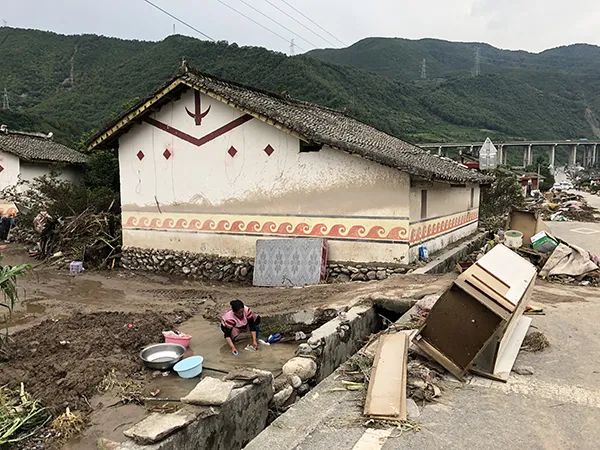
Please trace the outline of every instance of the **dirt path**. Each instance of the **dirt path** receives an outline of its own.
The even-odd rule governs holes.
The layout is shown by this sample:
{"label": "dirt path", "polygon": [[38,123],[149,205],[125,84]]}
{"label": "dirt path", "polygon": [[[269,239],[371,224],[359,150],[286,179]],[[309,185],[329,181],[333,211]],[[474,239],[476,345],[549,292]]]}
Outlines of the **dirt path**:
{"label": "dirt path", "polygon": [[[402,297],[408,293],[412,296],[435,292],[452,278],[438,276],[408,275],[390,278],[381,282],[332,284],[311,286],[303,288],[262,288],[231,283],[209,283],[148,273],[134,273],[123,271],[86,272],[73,276],[64,269],[43,265],[34,268],[28,275],[19,281],[22,300],[13,316],[11,332],[15,332],[38,323],[47,318],[64,318],[74,313],[88,313],[102,311],[135,312],[147,311],[170,312],[177,308],[195,312],[204,312],[210,319],[217,320],[220,314],[227,309],[230,301],[238,297],[264,316],[293,312],[305,309],[339,309],[355,303],[357,298],[370,298],[380,296]],[[39,261],[29,258],[21,247],[12,245],[3,250],[5,264],[30,263],[35,266]]]}

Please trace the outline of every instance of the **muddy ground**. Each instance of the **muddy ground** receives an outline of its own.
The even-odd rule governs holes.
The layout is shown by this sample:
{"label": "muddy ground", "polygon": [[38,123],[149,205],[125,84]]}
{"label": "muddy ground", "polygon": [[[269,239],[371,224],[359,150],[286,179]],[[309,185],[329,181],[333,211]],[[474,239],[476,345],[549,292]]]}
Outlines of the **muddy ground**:
{"label": "muddy ground", "polygon": [[451,283],[454,275],[438,276],[403,275],[379,282],[321,285],[302,288],[262,288],[230,283],[208,283],[149,273],[133,273],[125,271],[87,271],[77,275],[70,275],[66,267],[56,267],[30,258],[23,247],[11,244],[1,249],[4,264],[30,263],[34,268],[19,281],[20,301],[9,325],[11,340],[7,359],[0,364],[0,383],[16,386],[23,381],[28,390],[55,414],[63,412],[66,406],[94,419],[98,383],[113,369],[123,378],[139,381],[149,386],[156,382],[137,358],[140,349],[149,343],[162,342],[161,331],[172,328],[189,317],[200,324],[206,318],[212,327],[232,299],[239,298],[264,317],[278,317],[285,313],[301,311],[329,311],[347,308],[358,302],[407,297],[417,298],[442,290]]}
{"label": "muddy ground", "polygon": [[38,325],[13,335],[8,350],[0,366],[0,384],[18,387],[20,382],[24,383],[27,391],[40,398],[53,414],[61,414],[67,406],[74,410],[88,412],[91,408],[89,402],[108,371],[113,370],[122,378],[139,377],[142,369],[137,357],[141,348],[156,341],[162,330],[169,329],[191,315],[183,311],[166,314],[152,312],[134,313],[112,312],[100,312],[88,314],[76,313],[65,320],[49,319]]}

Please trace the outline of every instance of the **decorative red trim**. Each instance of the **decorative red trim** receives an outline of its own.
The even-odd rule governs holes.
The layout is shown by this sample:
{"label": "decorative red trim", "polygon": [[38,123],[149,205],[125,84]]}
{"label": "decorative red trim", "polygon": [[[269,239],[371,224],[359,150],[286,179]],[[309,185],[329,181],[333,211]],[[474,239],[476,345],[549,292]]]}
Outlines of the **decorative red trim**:
{"label": "decorative red trim", "polygon": [[203,118],[208,114],[210,110],[212,105],[211,104],[203,114],[201,111],[201,99],[200,92],[194,89],[194,96],[195,112],[193,113],[189,111],[187,107],[185,107],[187,114],[191,117],[195,119],[195,124],[200,127]]}
{"label": "decorative red trim", "polygon": [[425,223],[411,226],[410,239],[410,243],[416,243],[444,233],[455,228],[457,228],[471,222],[476,222],[478,219],[478,210],[470,211],[458,216],[442,219],[436,222]]}
{"label": "decorative red trim", "polygon": [[272,156],[270,155],[274,152],[274,148],[269,144],[262,150],[268,155],[266,156]]}
{"label": "decorative red trim", "polygon": [[247,122],[254,117],[250,115],[246,114],[230,122],[200,138],[197,138],[177,129],[150,117],[146,117],[144,120],[149,124],[190,143],[199,147]]}
{"label": "decorative red trim", "polygon": [[323,223],[319,223],[312,226],[306,223],[299,223],[295,225],[289,222],[276,223],[268,220],[263,223],[253,220],[246,222],[242,220],[221,220],[217,222],[211,219],[204,220],[194,219],[153,218],[129,216],[123,224],[123,228],[144,229],[154,229],[186,231],[212,232],[236,234],[243,233],[248,234],[286,236],[317,237],[340,238],[365,240],[403,242],[408,242],[408,229],[402,226],[393,227],[388,231],[383,227],[375,225],[368,229],[362,225],[355,225],[348,227],[342,224],[327,225]]}

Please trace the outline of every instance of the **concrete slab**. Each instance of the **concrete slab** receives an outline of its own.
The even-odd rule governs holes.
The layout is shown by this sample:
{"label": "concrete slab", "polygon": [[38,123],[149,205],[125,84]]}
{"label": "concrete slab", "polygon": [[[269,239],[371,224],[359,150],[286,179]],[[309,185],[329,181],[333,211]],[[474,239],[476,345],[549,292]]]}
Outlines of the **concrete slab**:
{"label": "concrete slab", "polygon": [[442,251],[435,254],[433,259],[424,266],[417,269],[412,273],[416,274],[431,274],[449,272],[453,270],[456,263],[457,263],[464,257],[484,245],[486,233],[480,232],[456,246],[447,250]]}
{"label": "concrete slab", "polygon": [[151,444],[160,441],[174,432],[186,426],[196,419],[199,413],[197,410],[184,408],[173,413],[167,414],[153,413],[132,427],[124,431],[123,434],[128,437],[141,444]]}

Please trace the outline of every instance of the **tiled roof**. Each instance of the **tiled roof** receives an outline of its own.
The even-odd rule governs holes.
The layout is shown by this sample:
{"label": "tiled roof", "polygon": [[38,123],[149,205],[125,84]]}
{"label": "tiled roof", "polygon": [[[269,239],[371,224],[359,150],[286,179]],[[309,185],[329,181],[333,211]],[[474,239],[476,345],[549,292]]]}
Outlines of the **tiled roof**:
{"label": "tiled roof", "polygon": [[174,82],[180,81],[184,85],[196,88],[208,95],[226,102],[252,115],[257,116],[297,134],[309,143],[321,145],[327,145],[406,172],[420,177],[459,183],[466,182],[489,183],[491,178],[469,169],[449,159],[433,155],[418,147],[388,134],[338,111],[315,104],[298,100],[227,81],[187,68],[184,72],[172,80],[155,94],[127,112],[92,139],[90,147],[94,147],[106,140],[111,140],[130,126],[133,119],[152,110],[151,104],[161,102],[157,96],[162,96]]}
{"label": "tiled roof", "polygon": [[2,151],[13,154],[24,160],[31,161],[61,162],[66,163],[84,163],[88,160],[85,155],[79,152],[54,141],[49,137],[40,133],[34,133],[6,130],[5,128],[0,131],[0,151]]}

